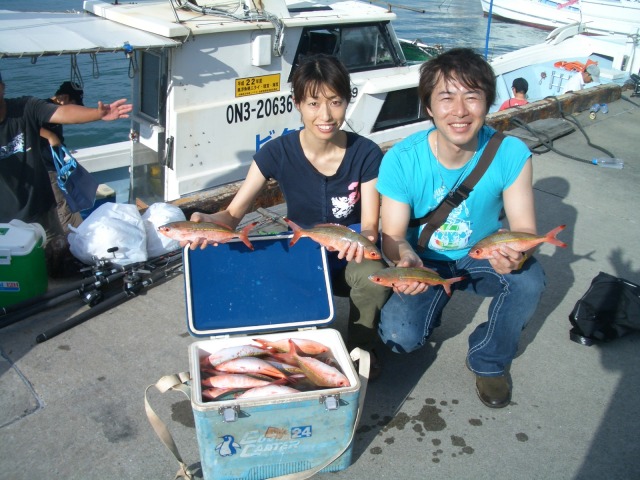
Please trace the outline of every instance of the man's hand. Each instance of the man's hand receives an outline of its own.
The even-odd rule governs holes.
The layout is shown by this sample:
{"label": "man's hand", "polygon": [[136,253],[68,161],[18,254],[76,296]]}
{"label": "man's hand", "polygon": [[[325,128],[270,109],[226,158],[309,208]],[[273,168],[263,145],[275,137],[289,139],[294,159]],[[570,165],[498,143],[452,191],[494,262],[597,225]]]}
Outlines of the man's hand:
{"label": "man's hand", "polygon": [[126,99],[121,99],[114,102],[109,105],[104,105],[100,100],[98,103],[98,109],[100,113],[102,120],[106,121],[110,121],[127,118],[129,117],[128,113],[132,111],[132,104],[126,104]]}
{"label": "man's hand", "polygon": [[507,246],[503,246],[498,250],[494,251],[491,258],[487,259],[495,271],[500,274],[508,274],[519,269],[526,258],[524,254]]}

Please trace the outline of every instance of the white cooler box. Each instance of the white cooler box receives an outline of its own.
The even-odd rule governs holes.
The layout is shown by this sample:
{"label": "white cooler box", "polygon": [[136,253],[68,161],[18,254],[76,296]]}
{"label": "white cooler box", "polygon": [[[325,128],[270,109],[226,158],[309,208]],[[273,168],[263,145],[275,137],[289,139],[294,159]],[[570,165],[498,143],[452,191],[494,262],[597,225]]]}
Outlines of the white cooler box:
{"label": "white cooler box", "polygon": [[[251,238],[255,251],[238,241],[204,249],[184,250],[185,282],[188,327],[192,335],[208,338],[193,343],[189,349],[191,376],[191,399],[204,479],[209,480],[245,479],[259,480],[302,472],[292,478],[307,478],[317,471],[329,472],[347,468],[351,464],[352,443],[359,413],[359,401],[364,401],[365,378],[362,384],[339,332],[325,327],[334,319],[334,309],[330,278],[325,249],[305,237],[289,248],[290,234]],[[349,381],[349,387],[329,388],[278,396],[203,402],[200,372],[200,359],[222,348],[253,343],[252,338],[271,340],[286,338],[312,339],[328,346]],[[368,366],[368,361],[363,357],[361,364]]]}

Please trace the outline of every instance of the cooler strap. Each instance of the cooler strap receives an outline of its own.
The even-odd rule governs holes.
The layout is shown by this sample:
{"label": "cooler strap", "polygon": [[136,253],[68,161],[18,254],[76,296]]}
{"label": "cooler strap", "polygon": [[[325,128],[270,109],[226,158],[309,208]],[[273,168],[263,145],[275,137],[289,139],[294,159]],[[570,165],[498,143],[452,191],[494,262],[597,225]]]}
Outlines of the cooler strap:
{"label": "cooler strap", "polygon": [[[190,470],[188,466],[184,463],[173,438],[165,424],[150,406],[148,399],[148,392],[150,388],[155,386],[161,393],[171,390],[181,391],[191,400],[191,388],[186,383],[192,379],[189,372],[164,376],[155,384],[148,386],[145,391],[145,411],[151,425],[159,438],[177,460],[180,467],[174,478],[183,478],[189,480],[193,480],[195,472]],[[348,441],[345,447],[324,463],[308,470],[271,478],[273,480],[303,480],[311,477],[329,465],[343,454],[349,447],[353,441],[360,419],[363,408],[367,387],[370,369],[370,353],[360,348],[356,348],[350,352],[351,361],[359,363],[358,372],[360,383],[360,393],[355,422]]]}
{"label": "cooler strap", "polygon": [[180,467],[173,480],[183,478],[188,480],[192,480],[195,472],[189,470],[188,466],[184,463],[172,436],[165,424],[159,417],[152,408],[148,400],[148,392],[150,388],[155,386],[161,393],[171,390],[181,391],[191,400],[191,388],[186,383],[191,380],[190,372],[182,372],[178,374],[163,376],[156,384],[148,386],[145,391],[145,408],[146,414],[151,425],[159,438],[179,462]]}

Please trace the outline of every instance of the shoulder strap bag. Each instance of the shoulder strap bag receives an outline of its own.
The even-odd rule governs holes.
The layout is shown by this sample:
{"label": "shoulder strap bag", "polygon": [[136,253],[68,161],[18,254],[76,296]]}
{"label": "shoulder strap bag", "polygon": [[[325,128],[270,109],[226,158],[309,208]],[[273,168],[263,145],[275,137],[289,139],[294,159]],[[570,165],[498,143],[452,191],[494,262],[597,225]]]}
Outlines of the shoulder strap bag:
{"label": "shoulder strap bag", "polygon": [[[57,182],[64,196],[71,211],[76,212],[87,209],[92,208],[94,204],[97,189],[99,185],[92,175],[81,165],[79,164],[69,151],[66,146],[62,145],[58,148],[51,147],[52,156],[57,173]],[[67,162],[64,160],[65,154],[68,158]]]}
{"label": "shoulder strap bag", "polygon": [[452,210],[460,205],[463,201],[467,199],[477,183],[486,171],[491,163],[504,137],[502,133],[496,132],[489,140],[476,166],[456,190],[449,193],[436,208],[423,217],[410,220],[409,227],[417,227],[423,224],[426,224],[421,233],[419,238],[417,250],[424,251],[430,237],[445,221]]}

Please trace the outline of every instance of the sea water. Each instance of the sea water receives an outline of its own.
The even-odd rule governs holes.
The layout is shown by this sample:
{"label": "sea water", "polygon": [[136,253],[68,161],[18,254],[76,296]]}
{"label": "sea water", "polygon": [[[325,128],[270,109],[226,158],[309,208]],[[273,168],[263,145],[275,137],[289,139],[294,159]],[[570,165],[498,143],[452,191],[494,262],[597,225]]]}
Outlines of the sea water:
{"label": "sea water", "polygon": [[[485,54],[488,19],[483,14],[480,0],[404,0],[390,7],[399,17],[394,23],[398,37],[411,40],[418,39],[428,44],[440,44],[446,49],[456,47],[471,47],[480,53]],[[6,86],[6,98],[29,95],[45,98],[53,96],[58,86],[64,81],[73,79],[69,55],[57,57],[41,57],[33,64],[30,58],[15,59],[5,58],[0,60],[0,70]],[[77,55],[77,62],[84,87],[84,104],[95,108],[100,100],[108,103],[121,98],[131,99],[131,81],[128,75],[129,62],[123,53],[102,53],[96,56],[97,64],[87,54]],[[129,138],[129,120],[119,120],[112,122],[97,122],[81,125],[68,125],[64,128],[66,145],[74,149],[125,141]],[[492,19],[488,45],[488,58],[527,46],[542,42],[548,33],[543,30],[512,23],[501,22]],[[26,11],[82,11],[82,0],[31,0],[27,1],[2,2],[2,9]],[[380,2],[380,6],[387,7],[388,2]]]}

